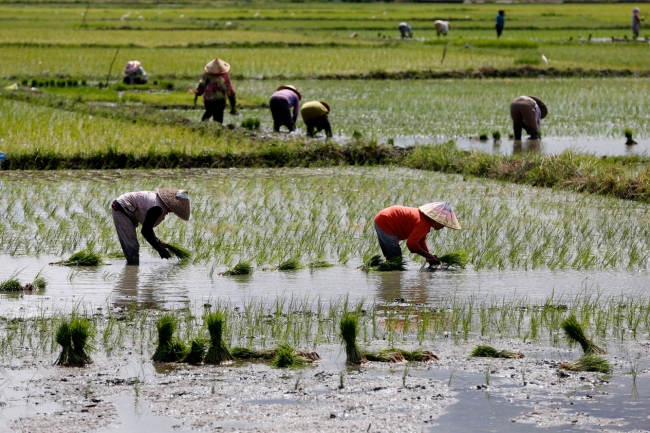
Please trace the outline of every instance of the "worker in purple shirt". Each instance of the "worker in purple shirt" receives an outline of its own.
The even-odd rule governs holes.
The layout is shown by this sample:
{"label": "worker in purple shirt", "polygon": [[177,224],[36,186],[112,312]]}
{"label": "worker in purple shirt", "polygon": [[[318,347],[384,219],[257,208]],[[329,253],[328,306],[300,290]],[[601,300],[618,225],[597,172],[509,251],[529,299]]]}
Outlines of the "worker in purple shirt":
{"label": "worker in purple shirt", "polygon": [[296,130],[295,123],[299,114],[301,94],[294,85],[281,85],[271,97],[270,102],[270,107],[273,119],[275,132],[279,132],[281,126],[286,126],[290,132]]}

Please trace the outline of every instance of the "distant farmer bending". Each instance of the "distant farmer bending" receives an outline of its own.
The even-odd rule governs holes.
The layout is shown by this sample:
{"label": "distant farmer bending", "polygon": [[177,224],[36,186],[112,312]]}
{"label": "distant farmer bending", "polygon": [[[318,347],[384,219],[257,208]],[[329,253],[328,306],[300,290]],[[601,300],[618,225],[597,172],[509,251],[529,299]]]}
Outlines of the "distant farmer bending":
{"label": "distant farmer bending", "polygon": [[412,38],[412,29],[411,25],[406,22],[401,22],[398,27],[401,34],[401,38]]}

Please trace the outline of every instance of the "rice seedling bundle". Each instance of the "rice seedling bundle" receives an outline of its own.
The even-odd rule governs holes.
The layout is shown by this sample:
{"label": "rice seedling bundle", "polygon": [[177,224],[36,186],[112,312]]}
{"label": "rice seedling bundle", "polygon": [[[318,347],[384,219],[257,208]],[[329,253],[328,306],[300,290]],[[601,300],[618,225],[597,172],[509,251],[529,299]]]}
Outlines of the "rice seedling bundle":
{"label": "rice seedling bundle", "polygon": [[312,260],[308,265],[309,269],[328,268],[333,267],[334,265],[324,260]]}
{"label": "rice seedling bundle", "polygon": [[375,353],[371,352],[364,352],[363,355],[368,361],[379,362],[396,363],[400,363],[407,362],[403,355],[399,350],[391,349],[386,349]]}
{"label": "rice seedling bundle", "polygon": [[173,316],[165,314],[156,322],[156,325],[158,333],[158,346],[152,358],[153,361],[158,362],[177,362],[184,358],[187,351],[185,344],[177,338],[173,338],[177,323],[176,320]]}
{"label": "rice seedling bundle", "polygon": [[230,352],[234,359],[273,359],[276,353],[272,350],[258,351],[243,347],[233,347]]}
{"label": "rice seedling bundle", "polygon": [[172,255],[176,257],[182,261],[187,260],[192,257],[192,253],[188,250],[177,244],[173,244],[163,243],[163,244]]}
{"label": "rice seedling bundle", "polygon": [[95,252],[91,250],[83,250],[75,253],[66,260],[52,263],[56,265],[69,266],[99,266],[104,264],[100,255]]}
{"label": "rice seedling bundle", "polygon": [[202,363],[208,349],[208,343],[205,339],[199,338],[194,338],[190,344],[190,349],[184,357],[182,362],[197,365]]}
{"label": "rice seedling bundle", "polygon": [[574,314],[572,314],[562,322],[561,326],[565,333],[566,338],[570,344],[580,344],[585,355],[594,353],[599,354],[603,354],[607,352],[598,346],[585,335],[583,327],[577,320]]}
{"label": "rice seedling bundle", "polygon": [[385,272],[392,271],[403,271],[407,270],[406,261],[403,257],[394,257],[383,262],[379,264],[376,268],[377,271]]}
{"label": "rice seedling bundle", "polygon": [[439,257],[441,264],[446,267],[456,267],[465,268],[468,262],[469,252],[461,250],[443,255]]}
{"label": "rice seedling bundle", "polygon": [[18,279],[14,278],[9,279],[1,282],[0,285],[0,291],[5,292],[19,292],[23,290],[23,288]]}
{"label": "rice seedling bundle", "polygon": [[236,264],[233,268],[229,269],[222,274],[228,276],[247,275],[251,275],[254,269],[250,262],[246,261],[244,262],[240,262]]}
{"label": "rice seedling bundle", "polygon": [[359,331],[359,321],[358,314],[348,312],[343,315],[340,321],[340,337],[345,344],[346,356],[346,364],[358,365],[367,362],[367,361],[360,349],[357,342],[357,338]]}
{"label": "rice seedling bundle", "polygon": [[277,268],[277,270],[282,271],[287,271],[298,270],[303,268],[303,266],[297,258],[292,258],[280,263],[280,264]]}
{"label": "rice seedling bundle", "polygon": [[611,373],[613,369],[612,365],[604,358],[598,355],[592,353],[584,355],[576,361],[573,362],[561,363],[558,368],[571,371],[581,371],[605,373]]}
{"label": "rice seedling bundle", "polygon": [[88,340],[91,335],[91,325],[88,320],[74,317],[69,321],[62,322],[57,329],[56,338],[57,343],[62,346],[62,350],[54,365],[82,367],[89,363],[93,362],[88,353],[92,349],[88,344]]}
{"label": "rice seedling bundle", "polygon": [[475,357],[501,358],[515,359],[524,358],[524,355],[520,352],[516,352],[505,350],[500,351],[490,346],[486,345],[480,345],[473,349],[470,356]]}
{"label": "rice seedling bundle", "polygon": [[412,362],[426,362],[437,361],[441,359],[431,351],[421,350],[408,351],[406,350],[397,348],[398,349],[393,349],[400,352],[407,361]]}
{"label": "rice seedling bundle", "polygon": [[204,320],[210,335],[210,345],[207,354],[205,358],[205,362],[211,364],[220,364],[235,360],[223,339],[223,334],[225,326],[225,317],[222,311],[216,311],[207,315]]}
{"label": "rice seedling bundle", "polygon": [[286,343],[280,344],[275,352],[275,355],[271,362],[271,366],[278,368],[298,368],[307,365],[309,361],[301,356],[297,354],[293,347]]}
{"label": "rice seedling bundle", "polygon": [[46,288],[47,284],[47,280],[41,275],[37,275],[31,284],[38,290],[43,290]]}

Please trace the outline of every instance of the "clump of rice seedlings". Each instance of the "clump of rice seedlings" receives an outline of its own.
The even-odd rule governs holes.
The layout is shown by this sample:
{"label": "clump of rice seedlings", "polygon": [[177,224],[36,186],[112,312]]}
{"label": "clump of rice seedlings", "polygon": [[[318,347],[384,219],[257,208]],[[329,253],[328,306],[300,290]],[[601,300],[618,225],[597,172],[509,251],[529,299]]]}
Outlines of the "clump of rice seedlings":
{"label": "clump of rice seedlings", "polygon": [[626,138],[626,145],[633,145],[638,143],[633,139],[633,133],[631,129],[627,128],[624,130],[624,134]]}
{"label": "clump of rice seedlings", "polygon": [[585,335],[582,325],[578,321],[574,314],[572,314],[562,322],[561,326],[565,333],[566,338],[570,344],[580,344],[585,355],[595,353],[602,354],[606,353],[603,349],[599,347]]}
{"label": "clump of rice seedlings", "polygon": [[69,321],[64,321],[59,325],[56,335],[56,341],[63,348],[54,365],[81,367],[93,362],[88,353],[92,348],[88,345],[88,340],[91,336],[91,325],[88,320],[74,317]]}
{"label": "clump of rice seedlings", "polygon": [[410,362],[426,362],[437,361],[441,359],[431,351],[421,350],[408,351],[403,349],[393,349],[400,352],[405,359]]}
{"label": "clump of rice seedlings", "polygon": [[205,323],[210,335],[210,345],[207,354],[205,358],[205,362],[211,364],[223,364],[234,360],[234,358],[223,339],[223,335],[225,327],[225,317],[222,311],[216,311],[205,316]]}
{"label": "clump of rice seedlings", "polygon": [[245,261],[238,263],[234,266],[221,274],[227,276],[248,275],[252,275],[254,269],[250,262]]}
{"label": "clump of rice seedlings", "polygon": [[55,265],[70,266],[99,266],[104,264],[101,256],[97,253],[91,250],[83,250],[75,253],[66,260],[62,261],[51,263]]}
{"label": "clump of rice seedlings", "polygon": [[208,349],[208,342],[204,339],[196,337],[191,341],[189,350],[181,362],[197,365],[202,363]]}
{"label": "clump of rice seedlings", "polygon": [[233,347],[230,352],[234,359],[273,359],[275,356],[275,351],[272,350],[258,351],[243,347]]}
{"label": "clump of rice seedlings", "polygon": [[280,271],[287,271],[298,270],[303,268],[303,266],[297,258],[291,258],[279,264],[279,265],[276,269]]}
{"label": "clump of rice seedlings", "polygon": [[393,349],[386,349],[375,353],[371,352],[364,352],[363,354],[365,358],[369,361],[376,362],[399,363],[407,362],[403,355],[399,350]]}
{"label": "clump of rice seedlings", "polygon": [[439,257],[441,264],[446,267],[456,267],[465,268],[468,262],[469,252],[462,250],[443,255]]}
{"label": "clump of rice seedlings", "polygon": [[592,353],[593,354],[587,354],[583,356],[576,361],[572,362],[561,363],[558,368],[571,371],[581,371],[605,373],[611,373],[613,369],[612,365],[607,360],[600,356]]}
{"label": "clump of rice seedlings", "polygon": [[10,279],[0,282],[0,291],[5,292],[19,292],[23,290],[23,287],[17,278],[10,278]]}
{"label": "clump of rice seedlings", "polygon": [[314,351],[306,351],[298,350],[297,352],[299,356],[304,358],[310,362],[313,362],[318,361],[322,359],[318,353]]}
{"label": "clump of rice seedlings", "polygon": [[505,350],[500,351],[490,346],[486,345],[479,345],[471,352],[470,356],[475,357],[501,358],[516,359],[524,358],[524,355],[520,352],[516,352]]}
{"label": "clump of rice seedlings", "polygon": [[287,343],[281,343],[275,351],[275,355],[271,362],[271,366],[278,368],[298,368],[307,365],[309,361],[301,356],[297,354],[293,347],[292,347]]}
{"label": "clump of rice seedlings", "polygon": [[375,267],[380,265],[384,260],[382,256],[378,254],[374,254],[370,259],[365,262],[365,266],[370,267]]}
{"label": "clump of rice seedlings", "polygon": [[312,260],[308,265],[309,269],[328,268],[332,267],[335,265],[323,260]]}
{"label": "clump of rice seedlings", "polygon": [[403,257],[394,257],[379,264],[376,268],[377,271],[403,271],[407,270],[406,261]]}
{"label": "clump of rice seedlings", "polygon": [[357,338],[359,331],[359,321],[358,314],[348,312],[341,317],[340,324],[340,337],[345,344],[346,356],[346,364],[358,365],[367,362],[357,343]]}
{"label": "clump of rice seedlings", "polygon": [[487,141],[488,139],[488,135],[485,133],[481,133],[479,136],[479,140],[482,141]]}
{"label": "clump of rice seedlings", "polygon": [[177,362],[184,358],[187,350],[185,344],[174,336],[175,328],[176,330],[177,321],[173,316],[165,314],[156,321],[156,326],[158,333],[158,346],[152,358],[153,361],[158,362]]}
{"label": "clump of rice seedlings", "polygon": [[501,140],[501,135],[500,131],[493,131],[492,133],[492,137],[495,143],[496,142],[500,142]]}
{"label": "clump of rice seedlings", "polygon": [[163,246],[165,246],[172,255],[183,261],[188,259],[191,258],[192,254],[190,251],[176,244],[170,244],[164,243]]}
{"label": "clump of rice seedlings", "polygon": [[31,284],[34,287],[38,290],[43,290],[45,289],[47,285],[47,281],[39,272],[34,278],[34,279]]}
{"label": "clump of rice seedlings", "polygon": [[247,118],[242,121],[241,126],[246,129],[251,130],[258,130],[260,127],[261,123],[260,119],[256,118]]}

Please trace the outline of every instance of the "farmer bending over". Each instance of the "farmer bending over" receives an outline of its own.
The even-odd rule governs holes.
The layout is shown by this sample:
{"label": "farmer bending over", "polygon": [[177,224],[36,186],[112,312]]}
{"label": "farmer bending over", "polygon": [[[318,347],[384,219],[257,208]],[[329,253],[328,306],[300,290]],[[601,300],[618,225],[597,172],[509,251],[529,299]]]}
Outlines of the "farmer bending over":
{"label": "farmer bending over", "polygon": [[142,68],[141,63],[137,60],[127,62],[124,72],[125,76],[122,83],[129,85],[138,84],[147,84],[147,76],[146,71]]}
{"label": "farmer bending over", "polygon": [[156,192],[144,191],[127,193],[120,196],[113,201],[111,205],[113,219],[120,243],[128,265],[139,265],[139,244],[136,231],[138,224],[142,224],[142,234],[149,244],[157,250],[161,258],[168,260],[171,256],[165,245],[155,236],[153,228],[159,225],[170,211],[186,222],[190,216],[190,201],[188,191],[164,188],[156,190]]}
{"label": "farmer bending over", "polygon": [[406,22],[401,22],[398,27],[400,31],[402,39],[403,38],[412,38],[412,29],[411,25]]}
{"label": "farmer bending over", "polygon": [[438,20],[437,19],[434,23],[435,29],[436,27],[436,32],[438,37],[442,34],[446,36],[450,28],[450,23],[446,21]]}
{"label": "farmer bending over", "polygon": [[456,230],[461,228],[454,212],[449,204],[445,202],[434,202],[416,208],[396,205],[389,207],[379,212],[374,219],[374,225],[382,252],[387,260],[402,256],[399,241],[406,240],[407,248],[413,253],[423,256],[430,265],[436,265],[440,264],[438,257],[430,252],[426,243],[426,237],[432,227],[436,231],[446,227]]}
{"label": "farmer bending over", "polygon": [[544,103],[539,99],[533,96],[520,96],[512,101],[510,108],[511,117],[513,121],[514,133],[514,138],[516,141],[521,140],[522,128],[529,134],[531,140],[535,140],[539,139],[539,135],[541,119],[545,118],[548,112]]}
{"label": "farmer bending over", "polygon": [[196,90],[192,91],[195,93],[195,104],[197,97],[203,95],[205,110],[201,120],[206,121],[212,117],[216,123],[223,123],[223,116],[226,105],[226,99],[228,99],[231,107],[230,114],[237,115],[235,90],[232,85],[228,72],[230,69],[230,65],[222,60],[215,58],[204,67],[204,74]]}
{"label": "farmer bending over", "polygon": [[330,112],[330,107],[325,101],[310,101],[303,104],[300,113],[302,118],[307,127],[307,132],[308,136],[312,137],[315,135],[314,130],[315,129],[317,133],[324,129],[327,137],[332,137],[332,133],[331,126],[328,119],[328,115]]}
{"label": "farmer bending over", "polygon": [[296,128],[295,123],[297,119],[299,111],[299,102],[301,98],[300,92],[292,85],[281,85],[271,97],[270,102],[270,109],[272,114],[275,132],[279,132],[281,126],[286,126],[290,132],[295,131]]}

